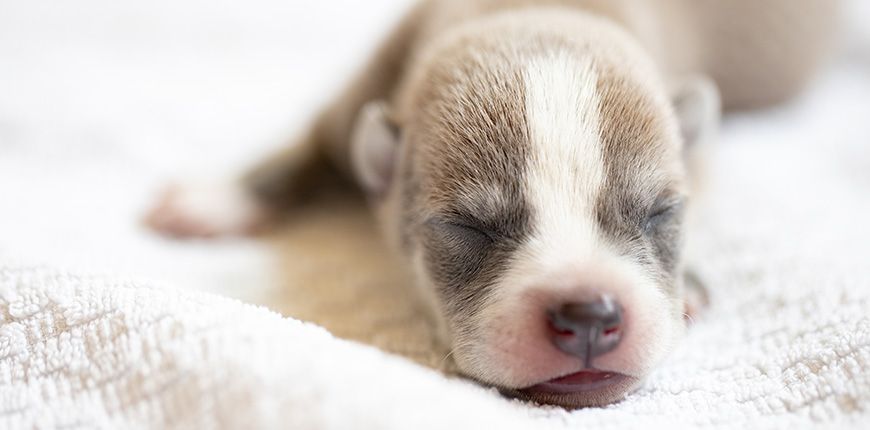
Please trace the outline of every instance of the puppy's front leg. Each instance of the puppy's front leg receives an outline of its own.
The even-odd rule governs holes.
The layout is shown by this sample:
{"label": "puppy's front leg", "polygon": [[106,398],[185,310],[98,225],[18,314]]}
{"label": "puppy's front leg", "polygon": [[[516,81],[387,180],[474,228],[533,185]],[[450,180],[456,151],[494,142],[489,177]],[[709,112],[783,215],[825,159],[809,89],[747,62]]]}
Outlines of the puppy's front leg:
{"label": "puppy's front leg", "polygon": [[159,233],[176,238],[206,238],[247,235],[263,230],[288,208],[300,203],[322,188],[342,183],[340,177],[318,151],[314,141],[308,138],[286,147],[272,155],[240,177],[227,180],[188,181],[169,185],[162,191],[153,207],[149,210],[144,219],[145,224]]}

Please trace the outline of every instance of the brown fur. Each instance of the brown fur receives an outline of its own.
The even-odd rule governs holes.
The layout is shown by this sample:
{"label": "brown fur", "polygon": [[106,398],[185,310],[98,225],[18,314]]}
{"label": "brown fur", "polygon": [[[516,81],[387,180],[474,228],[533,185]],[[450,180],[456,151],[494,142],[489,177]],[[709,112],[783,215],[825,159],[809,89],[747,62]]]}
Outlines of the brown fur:
{"label": "brown fur", "polygon": [[413,9],[376,53],[369,65],[341,96],[320,115],[311,131],[294,145],[305,148],[292,156],[267,161],[249,176],[249,181],[257,183],[278,182],[264,186],[277,191],[264,200],[286,199],[298,189],[288,185],[294,181],[284,179],[301,177],[284,172],[308,164],[331,174],[350,175],[347,145],[356,114],[364,103],[377,99],[396,100],[415,90],[407,85],[408,72],[425,50],[453,27],[500,10],[556,5],[575,8],[605,17],[621,25],[638,39],[667,77],[698,73],[709,74],[719,85],[725,109],[735,109],[760,107],[779,102],[795,94],[807,81],[827,51],[836,12],[836,2],[825,0],[778,0],[759,2],[752,0],[656,0],[645,2],[624,0],[425,0]]}

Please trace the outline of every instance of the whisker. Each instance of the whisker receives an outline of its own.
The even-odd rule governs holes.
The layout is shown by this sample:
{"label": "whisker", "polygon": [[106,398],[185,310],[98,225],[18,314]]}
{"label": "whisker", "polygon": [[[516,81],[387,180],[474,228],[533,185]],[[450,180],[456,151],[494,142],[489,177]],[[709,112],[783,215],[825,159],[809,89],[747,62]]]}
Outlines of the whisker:
{"label": "whisker", "polygon": [[449,352],[440,360],[439,367],[443,369],[446,361],[453,355],[456,349],[455,347],[451,348]]}
{"label": "whisker", "polygon": [[683,315],[684,318],[688,320],[690,324],[694,325],[696,322],[695,318],[690,314],[684,312]]}

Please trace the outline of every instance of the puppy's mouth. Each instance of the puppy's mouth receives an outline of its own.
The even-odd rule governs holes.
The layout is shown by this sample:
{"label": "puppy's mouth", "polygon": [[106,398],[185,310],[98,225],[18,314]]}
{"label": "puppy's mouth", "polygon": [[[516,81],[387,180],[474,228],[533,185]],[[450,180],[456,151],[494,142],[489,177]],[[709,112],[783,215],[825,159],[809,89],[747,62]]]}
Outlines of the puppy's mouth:
{"label": "puppy's mouth", "polygon": [[586,368],[577,372],[536,384],[526,388],[512,391],[510,395],[544,404],[548,404],[571,408],[575,408],[606,405],[620,400],[640,384],[639,378],[621,373],[590,368]]}
{"label": "puppy's mouth", "polygon": [[619,373],[599,370],[597,369],[585,369],[578,372],[540,383],[525,389],[523,391],[542,393],[552,393],[559,394],[585,392],[590,392],[606,388],[624,381],[628,376]]}

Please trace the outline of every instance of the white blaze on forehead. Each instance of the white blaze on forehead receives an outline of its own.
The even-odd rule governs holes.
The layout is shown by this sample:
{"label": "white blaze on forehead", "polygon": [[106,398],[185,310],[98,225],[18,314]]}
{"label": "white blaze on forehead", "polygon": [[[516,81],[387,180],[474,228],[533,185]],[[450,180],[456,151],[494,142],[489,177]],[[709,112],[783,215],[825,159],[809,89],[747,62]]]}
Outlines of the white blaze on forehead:
{"label": "white blaze on forehead", "polygon": [[590,61],[564,53],[554,55],[536,58],[527,65],[525,75],[527,120],[530,132],[530,154],[526,178],[526,195],[534,213],[534,232],[531,245],[539,263],[558,264],[559,260],[583,258],[598,248],[595,203],[604,180],[604,168],[600,135],[599,96],[597,92],[597,76]]}

